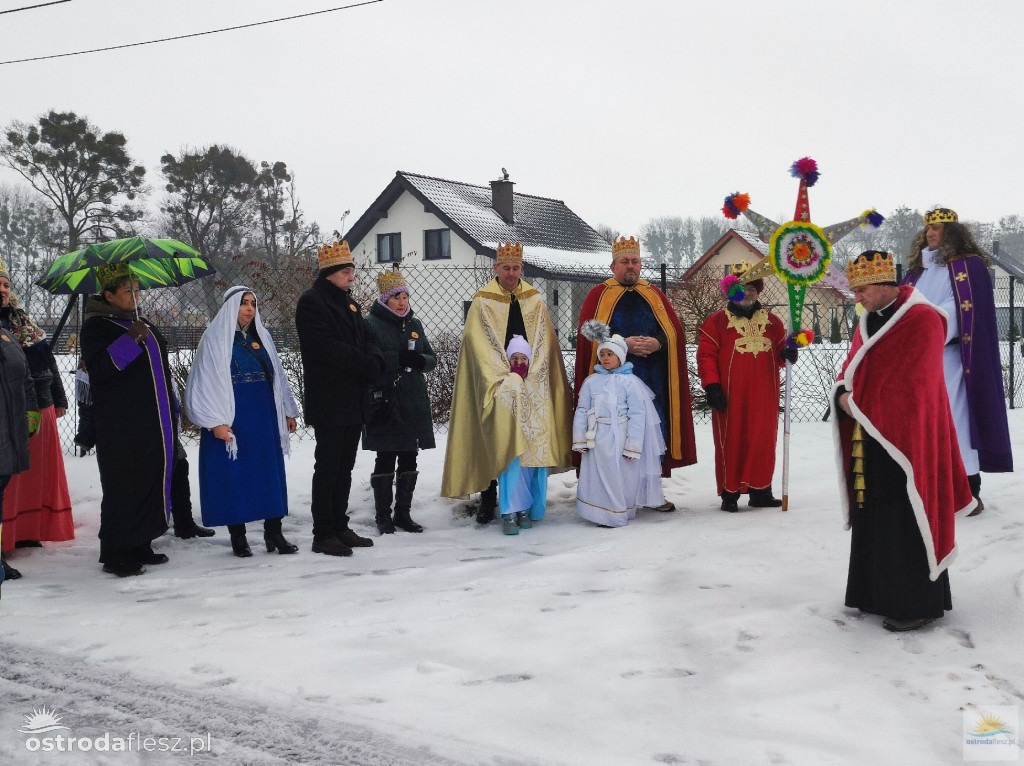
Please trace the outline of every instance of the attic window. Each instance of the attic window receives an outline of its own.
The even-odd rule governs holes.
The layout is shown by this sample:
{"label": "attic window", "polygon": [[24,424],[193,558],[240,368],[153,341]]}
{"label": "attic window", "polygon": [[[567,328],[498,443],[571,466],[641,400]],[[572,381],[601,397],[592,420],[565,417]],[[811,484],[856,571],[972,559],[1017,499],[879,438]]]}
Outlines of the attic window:
{"label": "attic window", "polygon": [[424,233],[424,256],[425,260],[451,259],[450,229],[438,229],[436,230],[426,230]]}
{"label": "attic window", "polygon": [[401,259],[401,233],[377,234],[377,263],[390,263]]}

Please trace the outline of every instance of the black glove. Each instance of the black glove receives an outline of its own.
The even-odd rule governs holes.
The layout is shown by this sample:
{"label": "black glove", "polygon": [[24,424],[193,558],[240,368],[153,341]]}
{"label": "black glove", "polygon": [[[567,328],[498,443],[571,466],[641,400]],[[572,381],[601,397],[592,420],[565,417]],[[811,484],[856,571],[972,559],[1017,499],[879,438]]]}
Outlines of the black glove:
{"label": "black glove", "polygon": [[716,383],[712,383],[705,388],[706,398],[709,407],[721,413],[725,411],[727,406],[727,401],[722,388],[721,384]]}
{"label": "black glove", "polygon": [[149,328],[142,320],[135,320],[127,329],[127,335],[137,342],[141,343],[145,341],[149,334]]}
{"label": "black glove", "polygon": [[789,362],[792,364],[796,364],[798,357],[798,349],[786,346],[780,353],[781,359],[785,362]]}
{"label": "black glove", "polygon": [[419,352],[408,350],[400,350],[398,354],[400,365],[403,367],[407,367],[417,371],[422,371],[426,363],[425,358]]}

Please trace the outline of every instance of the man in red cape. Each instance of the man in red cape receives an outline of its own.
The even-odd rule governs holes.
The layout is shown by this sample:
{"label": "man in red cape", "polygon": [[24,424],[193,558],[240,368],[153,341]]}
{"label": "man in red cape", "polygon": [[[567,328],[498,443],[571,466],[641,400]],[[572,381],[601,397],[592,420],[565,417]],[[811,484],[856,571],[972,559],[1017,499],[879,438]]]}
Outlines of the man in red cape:
{"label": "man in red cape", "polygon": [[[727,307],[710,315],[701,326],[698,340],[697,359],[698,370],[712,415],[717,491],[721,498],[721,511],[737,512],[740,494],[748,494],[751,507],[781,507],[782,501],[772,495],[771,483],[774,473],[779,414],[780,384],[779,369],[788,360],[796,362],[797,350],[786,346],[786,330],[782,319],[763,308],[758,299],[764,288],[764,279],[756,279],[745,283],[743,297],[730,298]],[[744,263],[738,270],[739,275],[746,270]]]}
{"label": "man in red cape", "polygon": [[883,626],[894,631],[915,630],[952,609],[947,568],[955,557],[954,517],[976,507],[962,462],[944,381],[942,360],[946,324],[945,315],[911,286],[897,287],[892,254],[868,250],[847,264],[848,279],[856,298],[865,310],[833,392],[833,422],[837,463],[842,479],[842,507],[847,528],[853,528],[846,605],[884,616]]}
{"label": "man in red cape", "polygon": [[[664,477],[670,476],[670,469],[695,464],[696,457],[684,330],[675,312],[664,293],[648,281],[639,277],[641,265],[639,244],[636,239],[622,237],[613,244],[612,277],[591,290],[582,306],[577,335],[574,404],[584,380],[593,372],[597,357],[597,344],[585,338],[579,328],[588,320],[596,319],[609,325],[612,332],[626,338],[628,352],[627,359],[633,363],[633,371],[655,394],[655,402],[666,444],[666,452],[662,465]],[[671,512],[675,507],[671,502],[657,509]]]}

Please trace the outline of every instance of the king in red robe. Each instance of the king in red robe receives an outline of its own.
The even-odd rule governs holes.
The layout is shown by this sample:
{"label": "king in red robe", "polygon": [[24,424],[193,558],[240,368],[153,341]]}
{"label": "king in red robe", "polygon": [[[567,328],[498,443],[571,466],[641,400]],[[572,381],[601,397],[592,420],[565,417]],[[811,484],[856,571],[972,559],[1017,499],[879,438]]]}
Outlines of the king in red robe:
{"label": "king in red robe", "polygon": [[943,377],[944,315],[911,286],[895,287],[891,255],[870,250],[848,264],[849,281],[865,310],[833,392],[833,424],[844,520],[852,535],[846,605],[886,617],[884,626],[891,630],[915,630],[952,608],[947,568],[956,556],[954,516],[967,513],[976,506],[964,469]]}

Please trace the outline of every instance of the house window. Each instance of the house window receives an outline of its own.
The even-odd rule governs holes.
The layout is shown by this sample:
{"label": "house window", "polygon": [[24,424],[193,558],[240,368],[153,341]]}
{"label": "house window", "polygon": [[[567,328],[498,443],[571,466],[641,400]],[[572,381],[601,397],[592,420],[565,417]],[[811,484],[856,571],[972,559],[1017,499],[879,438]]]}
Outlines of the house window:
{"label": "house window", "polygon": [[401,233],[377,234],[377,263],[390,263],[401,259]]}
{"label": "house window", "polygon": [[450,229],[438,229],[436,230],[426,230],[424,233],[425,242],[424,246],[425,260],[451,259],[450,236]]}

